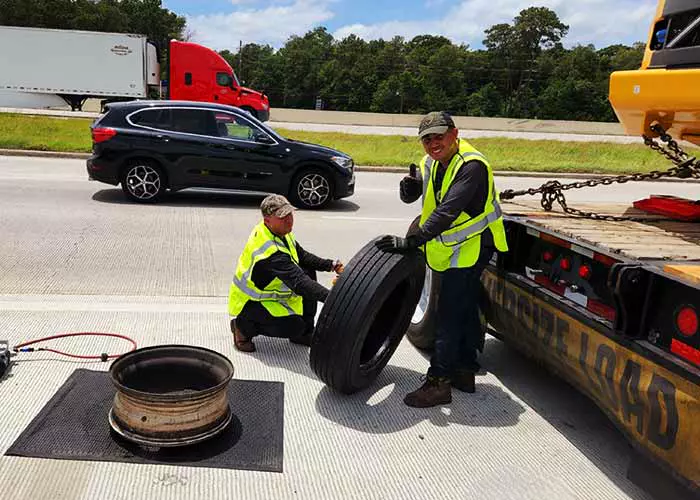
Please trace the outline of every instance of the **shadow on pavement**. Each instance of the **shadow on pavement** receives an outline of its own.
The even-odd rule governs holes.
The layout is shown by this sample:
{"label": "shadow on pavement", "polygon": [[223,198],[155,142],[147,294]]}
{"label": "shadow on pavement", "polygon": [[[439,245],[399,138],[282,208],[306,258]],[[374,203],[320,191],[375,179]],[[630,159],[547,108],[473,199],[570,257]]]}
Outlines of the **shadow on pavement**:
{"label": "shadow on pavement", "polygon": [[[466,394],[454,389],[452,403],[444,408],[418,409],[405,407],[403,400],[405,394],[414,390],[421,384],[422,373],[406,368],[388,365],[370,387],[354,395],[343,395],[324,385],[316,399],[316,410],[321,416],[340,425],[364,432],[376,434],[393,433],[410,428],[427,419],[437,426],[456,424],[475,427],[502,427],[516,425],[520,415],[526,410],[496,385],[480,384],[480,393]],[[256,338],[257,352],[253,354],[259,361],[268,366],[285,369],[315,380],[319,380],[309,366],[308,349],[290,344],[285,339]]]}
{"label": "shadow on pavement", "polygon": [[363,432],[375,434],[385,434],[399,432],[410,428],[425,420],[430,421],[434,426],[445,427],[453,424],[474,427],[506,427],[516,425],[525,409],[500,388],[489,384],[481,384],[479,393],[467,394],[453,389],[452,403],[441,408],[416,409],[405,406],[403,400],[405,394],[414,390],[421,384],[420,378],[422,373],[401,367],[389,365],[369,388],[352,395],[339,394],[326,386],[321,390],[316,400],[316,410],[323,417],[340,425]]}
{"label": "shadow on pavement", "polygon": [[[602,472],[632,499],[639,500],[651,498],[625,477],[629,463],[637,454],[621,433],[599,408],[586,396],[562,379],[549,372],[545,367],[534,360],[528,358],[512,347],[494,338],[488,337],[480,362],[485,369],[492,374],[512,393],[551,425],[580,451]],[[477,392],[483,389],[477,377]],[[427,353],[422,354],[429,357]]]}
{"label": "shadow on pavement", "polygon": [[[266,193],[232,191],[188,189],[166,194],[161,201],[154,204],[141,204],[127,199],[121,189],[114,189],[104,189],[96,192],[91,198],[95,201],[112,204],[131,205],[157,207],[161,206],[170,207],[181,207],[186,206],[210,208],[223,207],[258,209]],[[343,199],[334,201],[321,211],[336,212],[355,212],[360,208],[356,203]]]}

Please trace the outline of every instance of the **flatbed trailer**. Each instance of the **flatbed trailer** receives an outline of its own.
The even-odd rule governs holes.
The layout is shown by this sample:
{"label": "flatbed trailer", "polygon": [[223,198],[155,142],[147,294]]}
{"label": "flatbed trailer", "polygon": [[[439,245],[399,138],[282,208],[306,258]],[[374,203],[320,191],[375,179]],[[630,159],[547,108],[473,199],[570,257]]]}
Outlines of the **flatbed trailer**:
{"label": "flatbed trailer", "polygon": [[658,465],[692,493],[700,492],[700,370],[700,332],[697,325],[700,308],[700,223],[671,221],[664,217],[645,214],[627,206],[605,205],[580,205],[576,208],[614,216],[646,217],[644,222],[580,219],[557,211],[544,212],[535,200],[503,204],[510,251],[497,257],[487,269],[482,278],[487,298],[484,309],[493,334],[535,358],[590,397],[646,458]]}

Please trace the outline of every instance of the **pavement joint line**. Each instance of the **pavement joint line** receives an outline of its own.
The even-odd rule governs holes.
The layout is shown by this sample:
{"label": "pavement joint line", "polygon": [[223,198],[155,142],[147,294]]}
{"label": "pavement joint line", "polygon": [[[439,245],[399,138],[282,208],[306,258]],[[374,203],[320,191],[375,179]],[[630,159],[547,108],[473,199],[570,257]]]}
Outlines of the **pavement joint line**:
{"label": "pavement joint line", "polygon": [[219,297],[149,296],[71,295],[56,295],[23,294],[19,295],[0,295],[0,311],[27,312],[53,312],[57,311],[68,312],[125,312],[146,313],[155,312],[178,313],[220,313],[226,316],[226,307],[227,297],[223,295]]}
{"label": "pavement joint line", "polygon": [[[498,177],[545,178],[586,179],[597,179],[602,177],[615,176],[618,174],[569,173],[543,172],[507,171],[494,171],[494,175]],[[0,156],[19,157],[32,157],[62,159],[81,159],[85,160],[92,156],[88,153],[66,152],[24,150],[4,149],[0,149]],[[392,166],[358,166],[354,167],[356,172],[402,173],[408,174],[408,167]],[[675,182],[700,183],[700,179],[691,178],[686,179],[666,178],[668,179],[649,180],[644,182]]]}

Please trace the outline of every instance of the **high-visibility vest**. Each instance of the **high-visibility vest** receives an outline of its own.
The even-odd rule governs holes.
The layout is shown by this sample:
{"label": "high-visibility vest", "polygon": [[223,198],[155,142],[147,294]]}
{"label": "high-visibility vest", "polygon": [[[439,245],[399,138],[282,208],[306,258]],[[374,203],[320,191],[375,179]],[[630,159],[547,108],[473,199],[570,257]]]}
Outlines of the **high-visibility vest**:
{"label": "high-visibility vest", "polygon": [[260,222],[253,230],[239,259],[233,280],[230,286],[229,294],[228,311],[231,316],[235,317],[239,315],[248,301],[252,300],[260,302],[273,317],[281,317],[293,315],[303,315],[303,299],[287,287],[282,280],[276,277],[263,289],[259,289],[252,280],[252,274],[256,263],[271,256],[278,251],[288,254],[294,263],[299,264],[295,238],[291,232],[284,237],[286,245],[279,236],[275,235],[265,226],[264,222]]}
{"label": "high-visibility vest", "polygon": [[[451,160],[445,172],[438,200],[443,200],[459,169],[469,161],[478,160],[486,166],[488,174],[488,195],[483,211],[474,217],[470,217],[467,213],[463,212],[456,218],[447,230],[425,244],[426,260],[430,268],[436,271],[443,271],[450,268],[464,268],[473,266],[479,258],[481,246],[481,235],[488,227],[491,231],[496,249],[504,253],[508,249],[498,193],[496,193],[492,169],[486,158],[465,140],[460,139],[458,152]],[[420,222],[421,227],[436,208],[438,203],[435,195],[434,182],[437,163],[427,154],[420,163],[423,182],[422,212]]]}

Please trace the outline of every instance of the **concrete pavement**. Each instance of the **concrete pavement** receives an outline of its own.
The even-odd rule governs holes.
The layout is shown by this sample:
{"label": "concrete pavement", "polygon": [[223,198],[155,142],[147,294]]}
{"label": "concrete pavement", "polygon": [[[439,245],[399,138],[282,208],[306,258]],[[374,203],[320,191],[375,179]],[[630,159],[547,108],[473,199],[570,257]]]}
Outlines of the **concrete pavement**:
{"label": "concrete pavement", "polygon": [[[158,205],[128,204],[118,188],[88,181],[81,160],[0,157],[0,226],[4,231],[0,250],[0,323],[11,344],[68,331],[105,331],[130,335],[142,346],[179,342],[211,348],[231,358],[239,379],[282,381],[285,385],[284,472],[280,474],[169,465],[144,465],[0,457],[0,483],[13,500],[123,498],[211,499],[248,498],[273,499],[440,499],[447,498],[514,499],[645,499],[649,498],[625,477],[631,449],[621,435],[588,399],[496,340],[489,339],[482,361],[489,373],[478,378],[476,395],[455,394],[453,405],[444,409],[416,410],[403,407],[402,395],[416,386],[429,360],[404,341],[375,385],[349,398],[329,391],[309,370],[307,349],[276,339],[259,339],[257,354],[244,355],[233,350],[225,309],[227,290],[234,264],[252,226],[259,220],[260,194],[187,191],[174,194]],[[317,212],[297,211],[295,233],[304,247],[320,255],[348,260],[370,239],[384,233],[402,234],[419,209],[417,204],[403,205],[396,194],[400,174],[359,172],[356,195]],[[4,453],[76,367],[106,371],[104,363],[73,363],[49,353],[19,355],[9,377],[0,381],[0,423],[0,452]],[[693,191],[681,184],[637,184],[633,191],[628,186],[570,193],[570,201],[624,201],[640,197],[645,189],[663,190],[685,196]],[[80,353],[119,352],[123,343],[84,338],[60,344],[61,349]],[[524,187],[529,180],[498,178],[499,189]],[[331,274],[323,273],[320,281],[330,285]]]}

